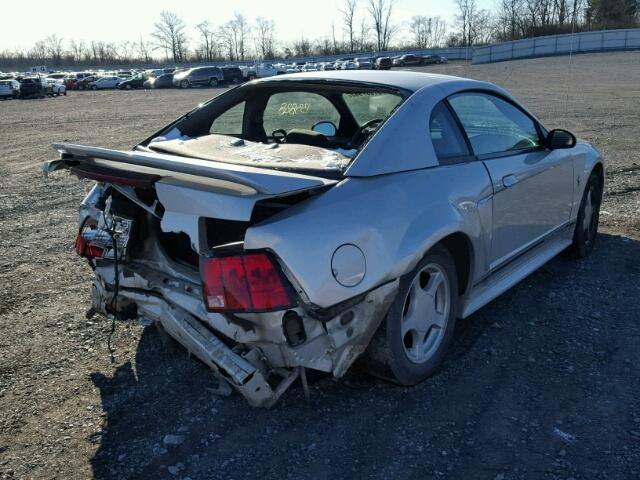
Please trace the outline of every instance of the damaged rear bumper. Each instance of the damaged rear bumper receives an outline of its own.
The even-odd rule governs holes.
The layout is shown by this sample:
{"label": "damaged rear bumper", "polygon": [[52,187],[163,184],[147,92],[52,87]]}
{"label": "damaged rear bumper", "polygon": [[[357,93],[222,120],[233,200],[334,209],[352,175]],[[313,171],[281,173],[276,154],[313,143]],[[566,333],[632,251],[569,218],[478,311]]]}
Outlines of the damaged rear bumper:
{"label": "damaged rear bumper", "polygon": [[[358,303],[333,311],[327,316],[320,317],[299,307],[283,311],[237,315],[228,315],[208,312],[204,309],[198,284],[178,279],[142,266],[123,265],[119,276],[118,311],[134,312],[140,322],[160,324],[165,331],[212,369],[215,375],[243,395],[251,405],[266,407],[273,405],[295,380],[308,368],[332,373],[336,377],[341,377],[366,348],[385,315],[398,289],[398,280],[383,285],[367,293]],[[113,300],[113,269],[97,267],[94,285],[93,310],[106,315]],[[295,316],[304,333],[294,345],[287,336],[284,325],[285,319]]]}

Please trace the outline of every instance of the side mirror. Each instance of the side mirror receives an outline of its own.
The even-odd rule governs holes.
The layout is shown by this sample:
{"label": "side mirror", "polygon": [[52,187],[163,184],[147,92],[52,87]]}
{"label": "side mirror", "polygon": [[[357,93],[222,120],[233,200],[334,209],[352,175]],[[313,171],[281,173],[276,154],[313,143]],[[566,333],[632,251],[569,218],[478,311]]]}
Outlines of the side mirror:
{"label": "side mirror", "polygon": [[554,129],[549,132],[546,138],[546,146],[550,149],[562,149],[571,148],[575,146],[577,142],[576,137],[570,132],[566,130],[560,129]]}
{"label": "side mirror", "polygon": [[320,133],[326,137],[332,137],[336,135],[337,129],[335,125],[331,122],[327,121],[323,121],[317,123],[312,126],[312,130],[316,132]]}

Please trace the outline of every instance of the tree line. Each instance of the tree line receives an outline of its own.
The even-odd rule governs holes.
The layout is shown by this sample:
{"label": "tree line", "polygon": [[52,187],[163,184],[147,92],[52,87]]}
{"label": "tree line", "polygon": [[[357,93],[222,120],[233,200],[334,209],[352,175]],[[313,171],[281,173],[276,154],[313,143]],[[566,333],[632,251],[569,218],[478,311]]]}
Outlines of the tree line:
{"label": "tree line", "polygon": [[207,20],[191,27],[172,11],[162,11],[149,36],[128,41],[114,42],[96,40],[88,42],[62,38],[53,33],[35,42],[31,48],[0,51],[0,69],[25,69],[34,65],[45,65],[55,68],[78,66],[93,66],[175,64],[194,62],[270,60],[281,58],[346,54],[356,52],[451,46],[471,46],[543,35],[604,29],[637,27],[640,23],[640,0],[500,0],[493,10],[480,9],[476,0],[455,0],[456,14],[450,25],[438,16],[416,15],[402,25],[396,18],[397,0],[343,0],[336,19],[329,27],[324,37],[314,39],[302,38],[286,42],[278,39],[276,21],[260,16],[252,20],[238,11],[227,22],[217,25]]}

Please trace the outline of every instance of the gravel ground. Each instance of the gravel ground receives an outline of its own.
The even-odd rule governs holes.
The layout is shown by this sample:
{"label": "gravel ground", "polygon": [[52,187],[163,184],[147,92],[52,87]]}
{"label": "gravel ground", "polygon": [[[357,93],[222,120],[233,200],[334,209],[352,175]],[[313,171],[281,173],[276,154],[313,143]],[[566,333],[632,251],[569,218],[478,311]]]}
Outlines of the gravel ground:
{"label": "gravel ground", "polygon": [[334,478],[623,479],[640,478],[640,155],[637,150],[640,119],[640,52],[573,56],[569,69],[567,56],[478,66],[454,64],[426,69],[493,81],[512,90],[549,127],[565,127],[597,145],[609,162],[600,238],[594,255],[582,261],[557,258],[458,326],[453,354],[439,374],[414,388],[398,388],[353,371],[339,382],[320,376],[311,383],[311,400],[305,401],[298,384],[271,410],[252,409],[237,395],[222,399],[212,396],[213,381],[207,369],[172,344],[166,345],[155,329],[118,322],[114,337],[114,358],[107,349],[108,321],[83,317],[89,302],[90,269],[72,252],[77,205],[90,186],[62,173],[44,181],[40,173],[41,162],[54,156],[49,144],[58,140],[126,149],[179,114],[221,90],[71,92],[64,98],[0,103],[0,479],[151,478]]}

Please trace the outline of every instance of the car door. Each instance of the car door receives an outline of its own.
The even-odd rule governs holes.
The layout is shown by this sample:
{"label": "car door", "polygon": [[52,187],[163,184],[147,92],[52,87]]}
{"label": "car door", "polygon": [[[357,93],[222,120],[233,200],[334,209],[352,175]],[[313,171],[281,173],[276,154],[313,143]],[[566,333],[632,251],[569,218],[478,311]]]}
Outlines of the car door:
{"label": "car door", "polygon": [[480,91],[470,91],[452,95],[448,100],[459,119],[475,154],[484,164],[491,178],[493,186],[492,236],[488,268],[493,269],[500,266],[536,244],[546,236],[570,220],[573,192],[573,165],[571,155],[568,150],[550,150],[544,147],[542,137],[545,133],[541,126],[519,107],[510,101],[492,93]]}

